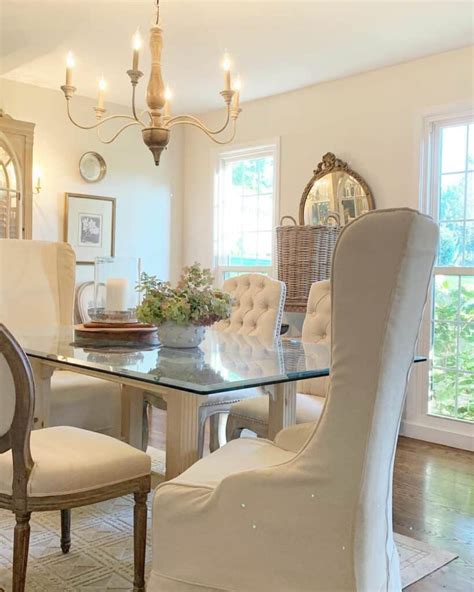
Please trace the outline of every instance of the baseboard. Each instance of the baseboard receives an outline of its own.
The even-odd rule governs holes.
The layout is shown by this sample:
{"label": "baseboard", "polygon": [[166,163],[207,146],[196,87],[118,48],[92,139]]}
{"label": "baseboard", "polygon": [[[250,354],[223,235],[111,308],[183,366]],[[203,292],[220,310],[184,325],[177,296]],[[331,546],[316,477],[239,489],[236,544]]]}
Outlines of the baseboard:
{"label": "baseboard", "polygon": [[418,422],[403,420],[400,429],[400,434],[407,437],[443,445],[470,451],[474,451],[474,440],[473,436],[465,433],[456,433],[445,429],[432,426],[428,426]]}

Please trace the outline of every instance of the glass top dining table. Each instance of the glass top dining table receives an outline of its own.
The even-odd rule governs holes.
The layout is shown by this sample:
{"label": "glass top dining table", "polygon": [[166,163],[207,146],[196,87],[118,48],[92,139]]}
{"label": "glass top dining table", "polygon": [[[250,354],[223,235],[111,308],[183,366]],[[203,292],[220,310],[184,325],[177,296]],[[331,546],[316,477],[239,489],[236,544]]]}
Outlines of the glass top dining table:
{"label": "glass top dining table", "polygon": [[[204,340],[198,348],[180,349],[124,343],[111,345],[92,340],[85,343],[78,340],[72,326],[56,328],[35,329],[16,332],[16,337],[28,355],[34,372],[36,390],[35,427],[49,426],[49,406],[51,391],[51,378],[56,369],[67,370],[121,384],[122,424],[122,438],[138,448],[146,448],[147,419],[143,411],[145,402],[158,398],[166,403],[166,479],[174,478],[199,458],[199,434],[202,429],[203,407],[221,403],[222,396],[229,391],[237,391],[227,401],[242,398],[238,390],[263,387],[253,395],[269,394],[269,437],[273,438],[282,429],[296,422],[296,383],[300,380],[329,376],[330,370],[330,345],[307,343],[297,339],[281,339],[267,343],[257,337],[240,335],[208,329]],[[426,359],[418,356],[415,363]]]}
{"label": "glass top dining table", "polygon": [[23,331],[17,336],[22,346],[30,357],[69,366],[71,370],[78,369],[89,369],[154,385],[160,385],[200,395],[210,395],[223,392],[324,376],[329,375],[330,351],[328,345],[304,343],[297,339],[283,339],[266,343],[257,337],[240,335],[208,329],[204,340],[198,348],[182,349],[124,344],[104,345],[90,341],[86,345],[75,340],[73,327],[62,327],[57,329]]}

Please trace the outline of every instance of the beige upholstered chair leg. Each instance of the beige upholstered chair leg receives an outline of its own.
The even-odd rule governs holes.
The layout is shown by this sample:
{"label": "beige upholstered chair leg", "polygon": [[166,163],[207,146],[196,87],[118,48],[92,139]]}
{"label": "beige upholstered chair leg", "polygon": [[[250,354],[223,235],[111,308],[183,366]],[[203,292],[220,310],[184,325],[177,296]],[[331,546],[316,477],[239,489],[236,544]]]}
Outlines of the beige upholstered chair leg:
{"label": "beige upholstered chair leg", "polygon": [[62,509],[61,512],[61,539],[60,543],[62,552],[65,554],[69,552],[71,544],[71,509]]}
{"label": "beige upholstered chair leg", "polygon": [[16,522],[14,533],[13,569],[13,581],[12,592],[24,592],[25,588],[27,566],[29,549],[30,529],[30,522],[31,512],[15,512]]}
{"label": "beige upholstered chair leg", "polygon": [[145,592],[145,565],[146,543],[147,521],[147,494],[142,492],[135,492],[134,497],[135,501],[134,512],[134,592]]}

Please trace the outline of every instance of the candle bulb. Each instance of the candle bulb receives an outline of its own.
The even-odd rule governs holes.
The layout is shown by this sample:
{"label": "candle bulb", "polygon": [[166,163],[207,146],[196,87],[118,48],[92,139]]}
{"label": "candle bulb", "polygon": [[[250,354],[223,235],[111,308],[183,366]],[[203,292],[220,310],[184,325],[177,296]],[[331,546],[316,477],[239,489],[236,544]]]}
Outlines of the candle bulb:
{"label": "candle bulb", "polygon": [[165,94],[164,117],[170,117],[171,115],[171,102],[173,97],[173,93],[169,87],[166,87]]}
{"label": "candle bulb", "polygon": [[142,44],[142,40],[139,29],[138,27],[132,39],[133,55],[132,70],[138,71],[139,67],[139,54]]}
{"label": "candle bulb", "polygon": [[75,64],[74,57],[71,51],[69,51],[66,58],[66,86],[72,86],[72,79],[73,69]]}
{"label": "candle bulb", "polygon": [[104,95],[106,87],[106,82],[102,76],[99,82],[99,88],[98,101],[97,108],[100,109],[104,109]]}
{"label": "candle bulb", "polygon": [[233,86],[234,94],[232,100],[232,109],[234,110],[238,110],[240,105],[240,93],[242,85],[240,76],[239,75],[234,82]]}
{"label": "candle bulb", "polygon": [[226,91],[230,91],[231,89],[231,70],[230,72],[231,66],[231,60],[229,55],[226,50],[224,55],[222,65],[224,72],[224,90]]}

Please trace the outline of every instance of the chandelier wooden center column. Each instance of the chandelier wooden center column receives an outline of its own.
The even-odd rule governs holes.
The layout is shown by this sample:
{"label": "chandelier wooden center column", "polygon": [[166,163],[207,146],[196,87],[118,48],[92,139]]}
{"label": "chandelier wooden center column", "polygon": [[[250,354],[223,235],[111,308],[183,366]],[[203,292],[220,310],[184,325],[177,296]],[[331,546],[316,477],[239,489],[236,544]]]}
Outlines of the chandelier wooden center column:
{"label": "chandelier wooden center column", "polygon": [[[105,117],[104,101],[106,86],[104,79],[100,80],[97,106],[94,108],[97,122],[90,125],[81,125],[74,120],[71,114],[70,103],[76,89],[72,84],[74,63],[73,54],[69,52],[66,61],[66,82],[62,87],[66,100],[68,117],[75,126],[85,130],[96,129],[99,139],[106,144],[112,143],[126,128],[133,126],[141,127],[143,140],[153,154],[155,164],[159,165],[161,154],[169,142],[171,129],[176,125],[189,125],[199,128],[213,141],[218,144],[228,144],[235,138],[237,117],[241,111],[240,104],[240,80],[236,79],[232,86],[231,79],[231,64],[229,56],[225,54],[223,62],[224,74],[224,88],[220,93],[226,104],[226,116],[224,124],[218,129],[212,131],[197,118],[190,115],[171,116],[171,92],[164,84],[161,68],[161,56],[163,45],[163,31],[159,24],[159,0],[156,1],[157,13],[156,23],[150,30],[151,69],[146,98],[148,109],[139,114],[136,110],[136,88],[143,73],[138,69],[141,38],[138,29],[133,38],[133,54],[132,69],[127,71],[132,87],[131,115],[118,114]],[[126,121],[110,138],[106,139],[101,136],[101,129],[103,125],[116,120]],[[230,135],[225,139],[220,139],[221,134],[230,128]]]}

